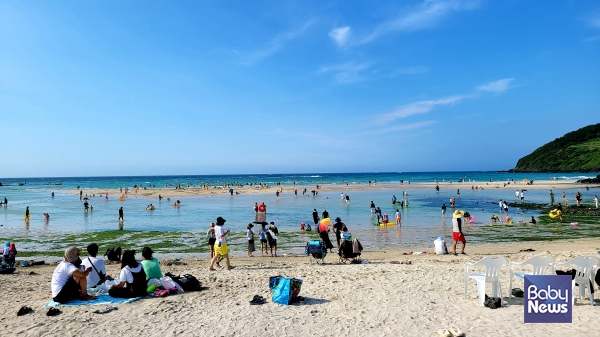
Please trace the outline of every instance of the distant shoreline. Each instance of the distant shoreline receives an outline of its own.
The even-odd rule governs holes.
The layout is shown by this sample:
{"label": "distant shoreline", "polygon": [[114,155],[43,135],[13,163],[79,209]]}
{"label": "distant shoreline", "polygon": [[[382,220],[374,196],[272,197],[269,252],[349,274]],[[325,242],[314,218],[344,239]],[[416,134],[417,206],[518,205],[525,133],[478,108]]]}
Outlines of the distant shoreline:
{"label": "distant shoreline", "polygon": [[[561,180],[545,180],[543,181],[535,181],[533,185],[528,185],[524,182],[516,182],[508,184],[501,182],[463,182],[459,183],[455,182],[424,183],[424,182],[399,184],[395,183],[360,184],[343,185],[333,184],[322,184],[318,190],[316,186],[299,185],[295,186],[273,186],[265,187],[255,186],[251,187],[247,186],[242,188],[232,187],[234,195],[238,194],[275,194],[278,189],[283,194],[293,194],[296,189],[301,197],[305,187],[309,196],[312,190],[320,192],[335,192],[346,193],[356,191],[367,191],[380,190],[384,191],[414,189],[434,189],[437,184],[441,190],[454,189],[466,191],[471,190],[471,188],[507,190],[520,189],[542,190],[578,188],[586,187],[599,188],[600,184],[583,184],[571,181]],[[229,187],[216,187],[212,186],[207,189],[200,187],[176,188],[131,188],[125,196],[156,198],[160,195],[164,198],[172,198],[196,196],[223,195],[229,195]],[[82,189],[70,189],[61,191],[69,194],[78,195],[82,190],[84,195],[104,195],[107,191],[109,196],[122,195],[119,188],[104,189],[100,188],[86,188]]]}

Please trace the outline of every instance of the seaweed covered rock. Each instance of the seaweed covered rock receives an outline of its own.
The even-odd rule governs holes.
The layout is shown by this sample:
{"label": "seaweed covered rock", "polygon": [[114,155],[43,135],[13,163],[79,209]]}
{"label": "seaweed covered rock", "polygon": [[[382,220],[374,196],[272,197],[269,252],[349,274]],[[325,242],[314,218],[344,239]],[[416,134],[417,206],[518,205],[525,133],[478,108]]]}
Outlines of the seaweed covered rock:
{"label": "seaweed covered rock", "polygon": [[600,184],[600,174],[595,177],[597,178],[582,179],[577,181],[578,183],[589,184]]}

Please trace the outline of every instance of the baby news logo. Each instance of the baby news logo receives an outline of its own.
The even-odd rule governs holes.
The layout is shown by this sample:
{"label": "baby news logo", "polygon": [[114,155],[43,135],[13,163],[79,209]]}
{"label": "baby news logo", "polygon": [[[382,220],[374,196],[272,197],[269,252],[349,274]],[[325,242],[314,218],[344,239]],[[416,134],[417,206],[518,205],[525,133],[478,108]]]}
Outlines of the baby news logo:
{"label": "baby news logo", "polygon": [[524,281],[525,285],[524,300],[524,323],[572,323],[572,278],[568,275],[527,275]]}

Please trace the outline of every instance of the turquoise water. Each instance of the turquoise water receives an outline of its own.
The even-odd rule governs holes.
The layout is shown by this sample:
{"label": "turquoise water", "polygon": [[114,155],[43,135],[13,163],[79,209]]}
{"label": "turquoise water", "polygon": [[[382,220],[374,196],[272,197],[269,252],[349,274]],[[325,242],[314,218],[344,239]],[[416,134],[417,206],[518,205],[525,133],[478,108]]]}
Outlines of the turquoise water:
{"label": "turquoise water", "polygon": [[[444,221],[440,215],[442,202],[449,206],[450,197],[456,197],[456,189],[443,189],[437,194],[434,189],[416,189],[407,184],[407,179],[412,182],[455,181],[461,178],[483,184],[487,181],[504,182],[508,179],[548,180],[552,178],[573,180],[595,176],[595,174],[522,174],[487,172],[441,172],[437,173],[384,173],[278,175],[202,176],[37,178],[0,179],[5,186],[0,187],[0,198],[9,198],[8,208],[0,208],[0,224],[5,232],[38,234],[48,232],[81,232],[119,229],[118,209],[123,206],[125,214],[124,228],[132,230],[185,231],[205,230],[219,215],[227,219],[227,226],[236,231],[243,231],[248,223],[256,220],[253,206],[255,202],[268,204],[266,220],[275,222],[281,231],[297,231],[301,221],[312,223],[312,212],[314,208],[320,213],[326,208],[332,219],[339,216],[354,234],[367,244],[378,247],[398,246],[416,246],[431,242],[434,237],[447,236],[451,230],[451,217]],[[77,196],[68,194],[63,191],[81,186],[85,195],[86,189],[97,188],[133,187],[137,185],[162,187],[188,184],[265,183],[272,186],[279,182],[285,187],[292,187],[294,182],[301,186],[313,187],[317,184],[368,184],[368,180],[396,184],[403,178],[406,182],[394,190],[349,191],[350,203],[340,202],[340,192],[320,192],[317,197],[294,197],[293,193],[284,193],[279,199],[272,193],[180,197],[181,207],[172,207],[172,201],[136,197],[131,191],[126,201],[120,202],[117,195],[109,195],[108,201],[102,196],[90,197],[89,203],[94,207],[93,212],[84,213],[82,203]],[[457,200],[457,208],[468,211],[477,218],[476,226],[490,223],[490,217],[498,212],[498,200],[515,201],[514,190],[487,189],[483,190],[461,190],[461,196]],[[401,209],[403,219],[401,227],[382,228],[373,226],[369,206],[371,200],[393,219],[396,207],[391,204],[392,194],[401,200],[404,191],[409,194],[409,207]],[[549,203],[548,190],[528,190],[525,195],[528,202]],[[537,216],[537,212],[527,213],[510,209],[512,219],[529,221],[531,215]],[[593,198],[595,191],[582,189],[584,200]],[[22,217],[28,205],[32,218],[26,223]],[[580,189],[566,190],[568,199],[573,200],[573,194]],[[42,216],[46,211],[52,218],[47,224]],[[144,210],[152,202],[157,208],[153,211]],[[561,191],[554,191],[559,202]],[[60,179],[62,185],[51,185]]]}

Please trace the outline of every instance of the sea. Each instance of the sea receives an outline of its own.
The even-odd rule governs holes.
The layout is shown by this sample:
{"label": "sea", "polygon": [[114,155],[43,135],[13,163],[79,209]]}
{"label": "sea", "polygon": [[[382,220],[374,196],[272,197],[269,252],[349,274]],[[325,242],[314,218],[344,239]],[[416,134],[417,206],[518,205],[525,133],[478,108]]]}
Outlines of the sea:
{"label": "sea", "polygon": [[[262,174],[159,176],[11,178],[0,178],[0,200],[8,199],[8,207],[0,207],[0,227],[6,237],[13,234],[33,236],[50,233],[74,233],[123,229],[145,231],[204,231],[220,216],[226,219],[228,228],[234,231],[245,231],[247,224],[257,220],[273,221],[282,232],[298,232],[301,222],[312,223],[312,212],[316,209],[320,216],[325,209],[333,220],[339,216],[352,233],[366,245],[376,249],[429,246],[436,237],[449,237],[452,229],[451,216],[441,217],[441,207],[444,202],[448,207],[451,196],[456,198],[456,209],[466,210],[477,219],[469,228],[475,232],[479,226],[488,226],[492,215],[499,214],[498,200],[515,201],[515,190],[525,189],[525,202],[546,203],[550,202],[548,190],[529,190],[523,181],[553,180],[570,181],[594,177],[597,173],[527,173],[471,171],[465,172],[407,172],[359,173]],[[234,190],[242,192],[232,196],[219,189],[216,195],[180,197],[180,207],[173,207],[174,200],[140,197],[134,193],[134,186],[151,189],[172,189],[176,187],[198,187],[204,184],[215,186],[234,185]],[[400,210],[402,217],[401,226],[391,227],[374,226],[375,219],[368,208],[372,200],[392,221],[396,210]],[[475,186],[486,186],[483,190],[461,190],[459,197],[456,188],[443,188],[437,193],[434,188],[415,188],[415,184],[438,182],[446,187],[460,180]],[[243,193],[249,184],[274,186],[278,184],[286,190],[278,197],[273,193]],[[532,215],[537,217],[539,212],[511,209],[509,214],[515,223],[529,221]],[[126,201],[119,201],[119,194],[92,195],[91,190],[130,188]],[[344,190],[344,186],[356,186],[382,183],[390,188],[386,190]],[[570,200],[578,190],[589,202],[598,191],[573,188],[564,190]],[[80,188],[94,211],[84,212],[83,203],[78,196],[67,192]],[[258,219],[253,209],[255,203],[265,203],[268,211]],[[336,186],[336,192],[328,192],[326,187],[314,197],[310,192],[318,186]],[[498,189],[491,187],[514,181],[521,182],[512,189]],[[392,197],[408,201],[408,208],[392,204]],[[118,210],[121,206],[124,210],[124,221],[121,225],[118,220]],[[31,216],[29,221],[24,220],[25,207],[29,207]],[[341,191],[350,197],[349,203],[340,199]],[[478,237],[474,239],[493,243],[493,238]],[[560,202],[562,190],[555,190],[556,201]],[[295,186],[298,190],[298,197],[287,191]],[[157,208],[153,211],[147,211],[146,206],[151,203]],[[50,213],[50,221],[44,221],[43,213]],[[306,197],[301,193],[305,187],[309,192]]]}

